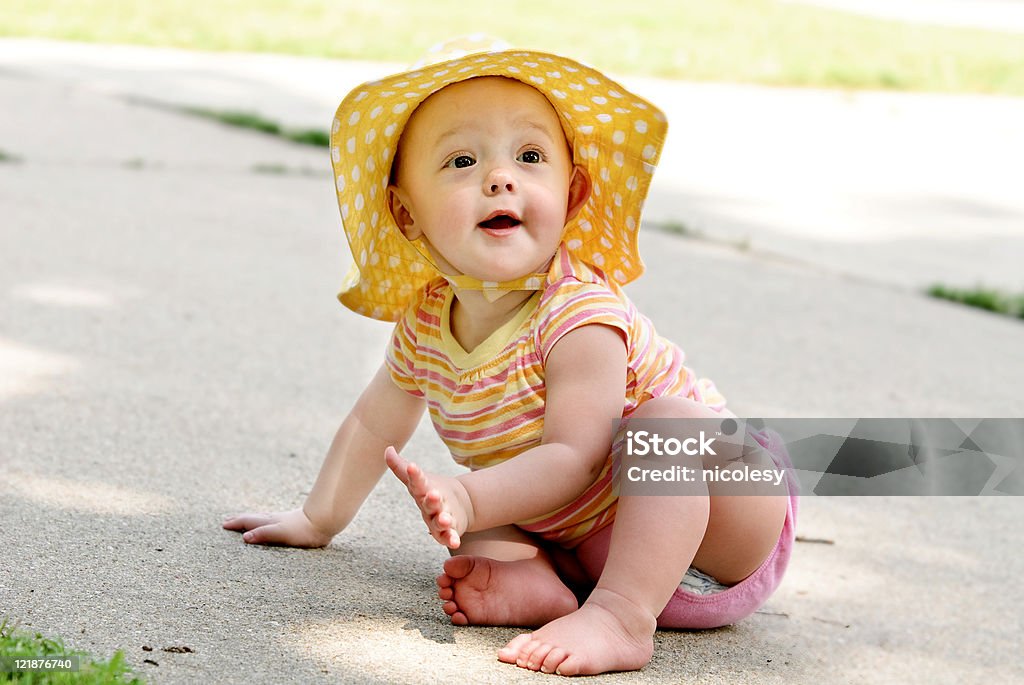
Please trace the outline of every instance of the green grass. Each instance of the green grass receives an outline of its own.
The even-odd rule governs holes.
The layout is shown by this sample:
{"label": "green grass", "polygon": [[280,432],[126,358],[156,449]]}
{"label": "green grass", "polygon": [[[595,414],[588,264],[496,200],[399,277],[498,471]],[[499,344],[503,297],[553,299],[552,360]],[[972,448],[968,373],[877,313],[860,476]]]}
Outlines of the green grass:
{"label": "green grass", "polygon": [[264,118],[260,115],[250,112],[213,110],[202,108],[184,108],[187,113],[215,120],[233,126],[251,129],[274,135],[280,135],[282,131],[281,127],[277,122]]}
{"label": "green grass", "polygon": [[285,129],[278,122],[267,119],[256,113],[235,111],[224,111],[190,107],[183,110],[187,113],[215,120],[228,125],[255,130],[272,135],[279,136],[296,143],[325,148],[329,145],[329,134],[326,130],[306,129]]}
{"label": "green grass", "polygon": [[234,50],[410,62],[419,58],[428,46],[453,36],[480,31],[503,37],[516,45],[565,53],[613,72],[648,74],[704,81],[746,82],[774,85],[1024,94],[1024,40],[1020,35],[884,21],[776,0],[655,0],[640,3],[617,0],[511,0],[505,3],[471,3],[460,0],[398,0],[382,3],[323,0],[163,0],[155,3],[132,0],[4,0],[0,5],[0,35],[169,46],[208,50]]}
{"label": "green grass", "polygon": [[283,136],[293,142],[306,145],[321,147],[328,147],[330,143],[330,137],[329,132],[325,130],[306,129],[304,130],[296,130],[284,131]]}
{"label": "green grass", "polygon": [[703,232],[688,225],[680,220],[674,220],[676,221],[656,222],[655,223],[647,222],[653,227],[670,234],[686,237],[695,238],[704,238]]}
{"label": "green grass", "polygon": [[927,292],[930,296],[955,302],[992,312],[1024,319],[1024,293],[1016,295],[1010,295],[994,289],[981,287],[971,288],[953,288],[939,284],[930,287]]}
{"label": "green grass", "polygon": [[0,683],[14,683],[18,685],[142,685],[144,681],[132,675],[125,662],[123,653],[119,650],[108,660],[98,660],[81,651],[67,649],[59,638],[47,638],[38,633],[21,632],[5,618],[0,624],[0,660],[7,661],[17,658],[50,657],[64,657],[76,655],[80,657],[80,669],[76,672],[5,672],[0,669]]}
{"label": "green grass", "polygon": [[321,177],[330,175],[329,169],[318,170],[303,166],[301,167],[291,167],[287,165],[278,163],[258,163],[249,168],[252,173],[269,175],[290,176]]}
{"label": "green grass", "polygon": [[679,220],[659,221],[645,221],[644,226],[669,234],[692,240],[696,240],[731,247],[742,252],[751,250],[751,241],[749,235],[734,239],[724,239],[708,236],[703,230],[694,227]]}

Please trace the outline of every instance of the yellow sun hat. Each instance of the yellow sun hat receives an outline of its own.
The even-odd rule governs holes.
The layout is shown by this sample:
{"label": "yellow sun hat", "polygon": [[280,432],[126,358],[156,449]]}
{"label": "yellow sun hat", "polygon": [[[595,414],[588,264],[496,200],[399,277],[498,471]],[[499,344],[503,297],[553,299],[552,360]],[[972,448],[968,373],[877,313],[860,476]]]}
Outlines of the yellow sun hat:
{"label": "yellow sun hat", "polygon": [[[542,93],[555,109],[573,153],[573,162],[586,168],[592,180],[592,195],[575,218],[566,225],[562,240],[573,255],[601,272],[609,281],[622,286],[641,275],[644,268],[638,249],[640,214],[667,132],[666,118],[658,108],[592,68],[560,55],[511,48],[488,37],[472,36],[439,44],[407,71],[355,87],[338,106],[331,130],[331,156],[339,206],[353,261],[337,298],[348,308],[374,319],[396,321],[426,283],[441,276],[426,253],[404,237],[388,209],[387,192],[392,164],[400,136],[414,110],[432,94],[453,83],[484,76],[501,76],[521,81]],[[535,278],[524,284],[478,283],[481,288],[535,289],[542,286]]]}

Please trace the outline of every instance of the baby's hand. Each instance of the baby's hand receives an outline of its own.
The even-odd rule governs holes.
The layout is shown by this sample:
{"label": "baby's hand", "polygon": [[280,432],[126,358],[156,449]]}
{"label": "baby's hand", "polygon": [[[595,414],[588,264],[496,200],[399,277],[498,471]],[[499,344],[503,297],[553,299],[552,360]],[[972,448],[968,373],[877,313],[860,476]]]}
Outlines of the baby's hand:
{"label": "baby's hand", "polygon": [[301,508],[293,511],[273,513],[245,513],[230,517],[221,523],[224,529],[244,532],[243,539],[248,544],[281,545],[314,548],[323,547],[330,543],[332,536],[316,528]]}
{"label": "baby's hand", "polygon": [[402,458],[393,447],[388,447],[385,452],[385,459],[390,469],[407,488],[417,505],[432,537],[440,543],[452,549],[458,548],[461,543],[460,537],[469,527],[473,519],[472,503],[463,485],[455,478],[426,473],[415,464]]}

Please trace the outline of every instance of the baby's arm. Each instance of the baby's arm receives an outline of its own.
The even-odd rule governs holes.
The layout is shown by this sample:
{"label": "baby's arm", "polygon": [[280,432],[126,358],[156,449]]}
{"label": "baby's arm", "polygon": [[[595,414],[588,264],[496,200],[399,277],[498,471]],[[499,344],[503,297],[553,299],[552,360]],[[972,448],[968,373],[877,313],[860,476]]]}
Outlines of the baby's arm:
{"label": "baby's arm", "polygon": [[384,460],[384,449],[390,445],[404,445],[415,430],[424,407],[424,402],[400,389],[392,381],[386,367],[382,366],[363,392],[335,435],[314,485],[301,509],[269,514],[248,513],[232,517],[223,522],[223,528],[245,532],[243,539],[248,543],[316,547],[324,546],[350,522],[387,467]]}
{"label": "baby's arm", "polygon": [[595,481],[605,463],[612,441],[612,420],[621,416],[626,382],[626,353],[624,341],[616,329],[602,325],[585,325],[568,333],[553,346],[546,363],[546,399],[543,440],[540,445],[498,465],[453,478],[427,474],[392,451],[387,455],[388,465],[406,486],[417,503],[435,539],[450,547],[458,547],[460,533],[487,529],[543,515],[570,503]]}

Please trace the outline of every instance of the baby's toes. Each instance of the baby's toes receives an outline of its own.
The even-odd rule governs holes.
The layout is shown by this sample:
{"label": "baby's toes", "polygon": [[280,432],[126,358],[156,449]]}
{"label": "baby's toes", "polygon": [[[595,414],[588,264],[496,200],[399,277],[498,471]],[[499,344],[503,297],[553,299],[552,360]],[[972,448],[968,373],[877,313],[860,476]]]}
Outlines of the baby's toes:
{"label": "baby's toes", "polygon": [[573,655],[567,655],[557,668],[558,674],[565,676],[574,676],[582,673],[584,661],[579,656]]}
{"label": "baby's toes", "polygon": [[553,644],[541,643],[530,655],[526,663],[526,668],[533,670],[539,670],[541,665],[549,654],[554,648]]}
{"label": "baby's toes", "polygon": [[498,657],[500,661],[507,663],[516,663],[523,647],[532,640],[532,633],[525,633],[517,636],[498,651]]}
{"label": "baby's toes", "polygon": [[517,666],[524,668],[530,668],[529,665],[534,652],[542,647],[544,645],[540,641],[534,640],[530,640],[520,651],[519,655],[516,661]]}
{"label": "baby's toes", "polygon": [[546,656],[540,666],[540,672],[549,673],[561,672],[559,668],[569,655],[565,649],[560,647],[554,647]]}

